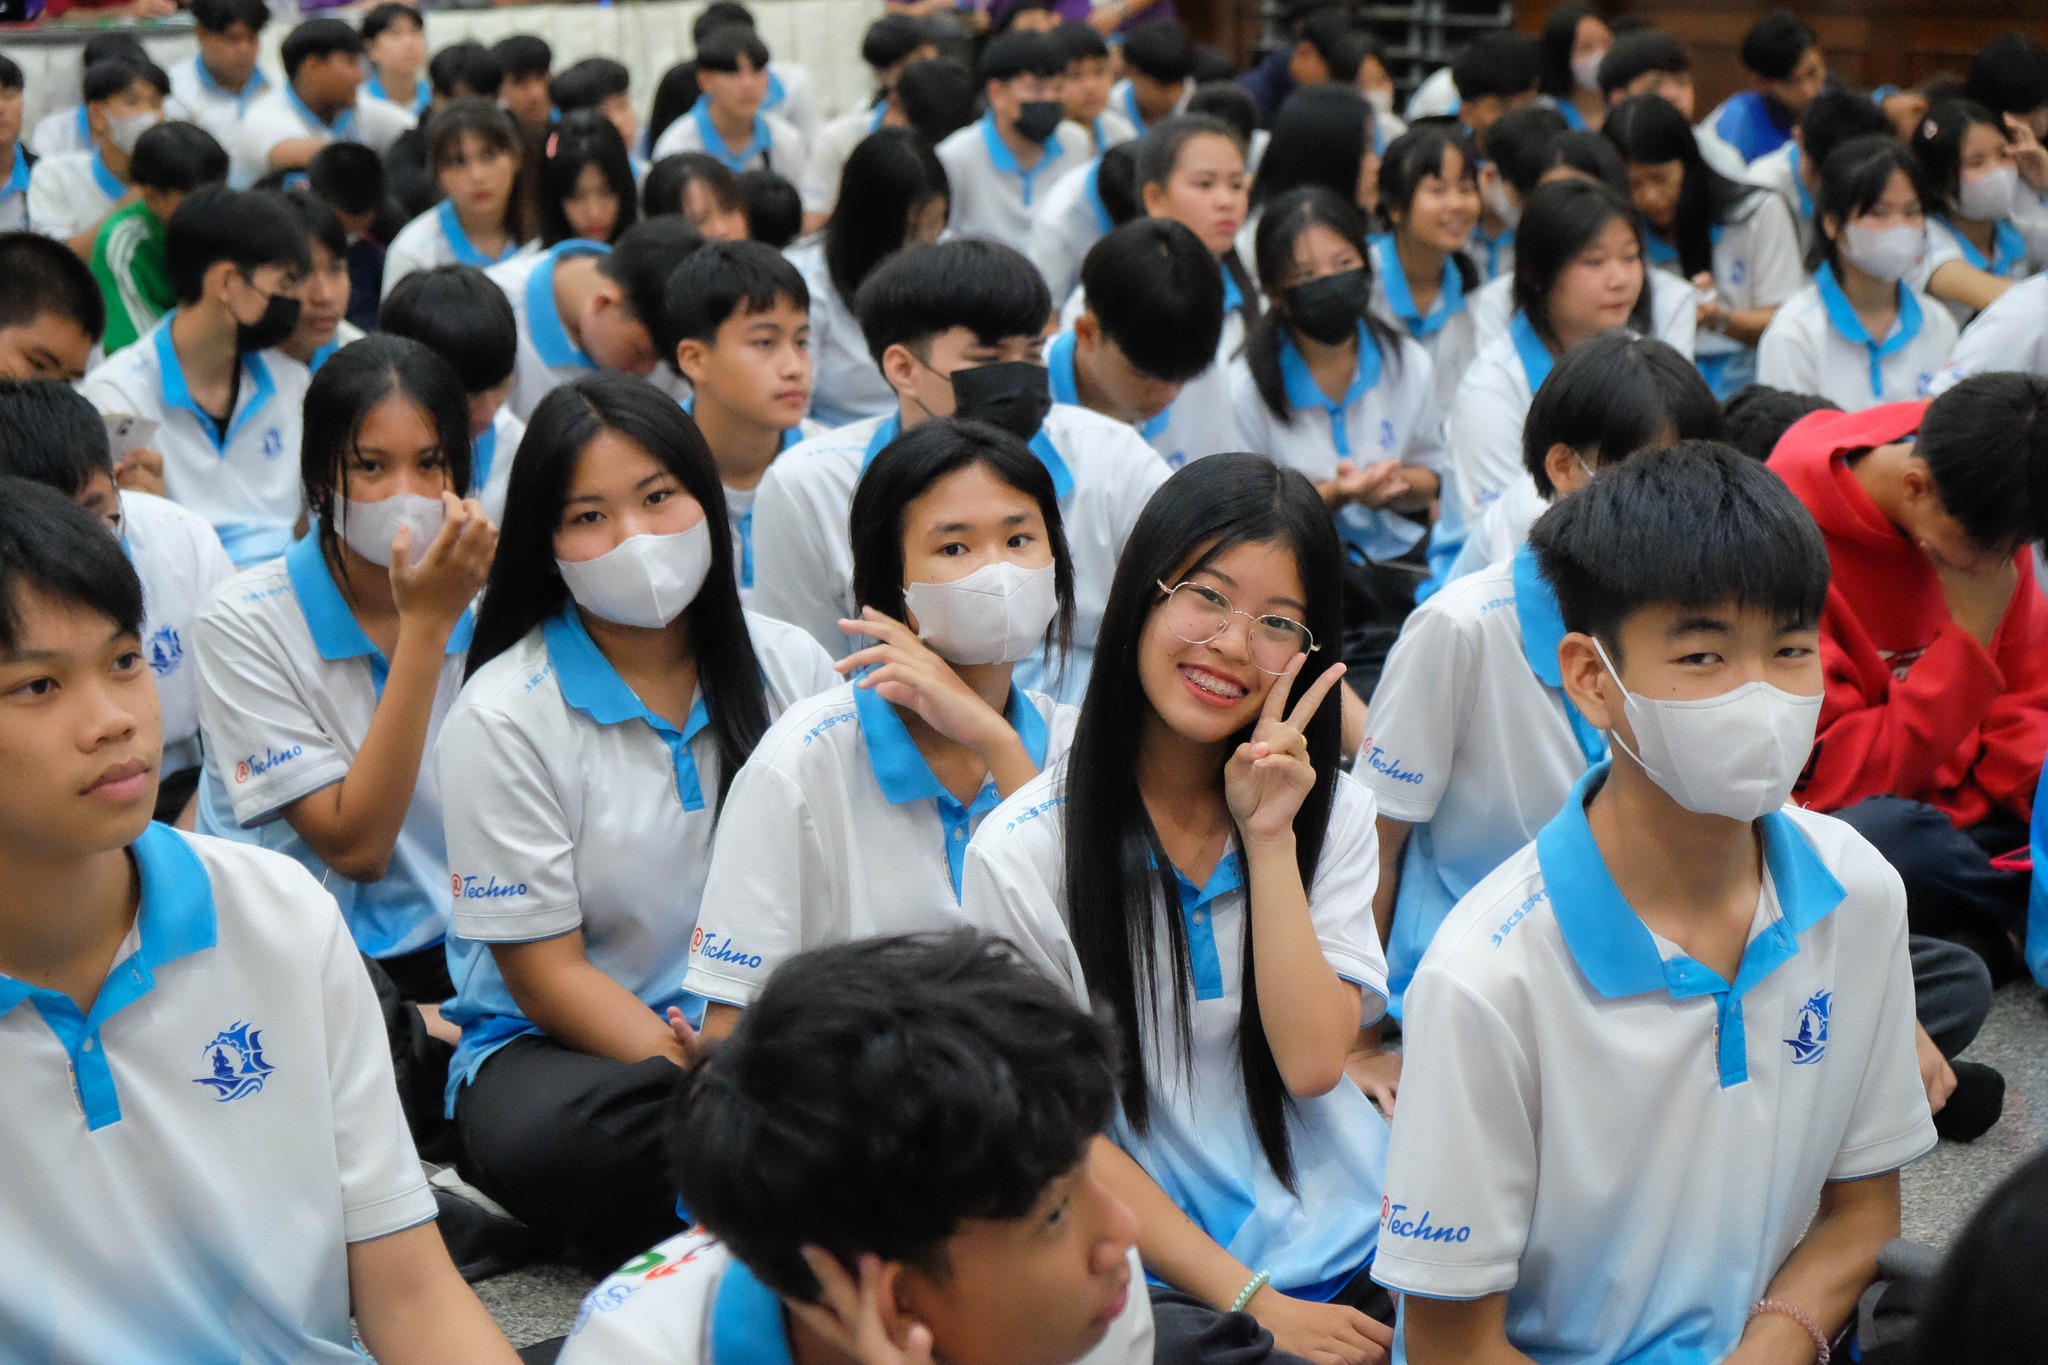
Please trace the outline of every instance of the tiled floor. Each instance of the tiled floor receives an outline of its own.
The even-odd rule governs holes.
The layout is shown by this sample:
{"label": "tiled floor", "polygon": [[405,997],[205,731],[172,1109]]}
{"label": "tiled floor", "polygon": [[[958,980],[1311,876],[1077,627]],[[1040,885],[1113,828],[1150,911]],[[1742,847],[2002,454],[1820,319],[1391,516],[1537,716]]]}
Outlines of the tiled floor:
{"label": "tiled floor", "polygon": [[[2008,1170],[2048,1142],[2048,1007],[2040,990],[2027,982],[2003,988],[1982,1034],[1964,1056],[2002,1070],[2008,1085],[2003,1118],[1988,1134],[1969,1146],[1946,1142],[1904,1176],[1904,1230],[1908,1238],[1943,1246]],[[478,1293],[516,1346],[565,1334],[591,1279],[567,1267],[541,1266],[498,1277],[478,1286]]]}

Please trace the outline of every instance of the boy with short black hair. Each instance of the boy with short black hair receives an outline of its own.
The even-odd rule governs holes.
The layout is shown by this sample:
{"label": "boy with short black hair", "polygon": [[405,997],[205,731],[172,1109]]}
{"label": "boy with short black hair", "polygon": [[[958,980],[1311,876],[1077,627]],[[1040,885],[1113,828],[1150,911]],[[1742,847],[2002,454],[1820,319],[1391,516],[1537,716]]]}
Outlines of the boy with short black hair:
{"label": "boy with short black hair", "polygon": [[385,176],[380,158],[368,148],[357,143],[337,142],[321,148],[305,166],[306,187],[328,207],[342,225],[346,234],[351,303],[346,320],[366,332],[375,330],[386,250],[374,233],[385,199]]}
{"label": "boy with short black hair", "polygon": [[757,167],[741,172],[737,179],[745,210],[749,238],[780,251],[793,243],[802,232],[803,214],[800,197],[793,183],[773,171]]}
{"label": "boy with short black hair", "polygon": [[383,301],[376,324],[380,331],[420,342],[450,362],[470,397],[471,484],[493,525],[501,523],[512,462],[526,427],[506,403],[514,382],[519,342],[517,320],[505,295],[482,270],[466,265],[445,265],[404,276]]}
{"label": "boy with short black hair", "polygon": [[131,158],[141,134],[163,120],[163,102],[169,90],[169,78],[153,63],[111,59],[88,69],[83,77],[84,111],[92,150],[43,157],[32,169],[28,190],[28,217],[34,229],[66,243],[83,258],[89,259],[99,226],[116,210],[132,200],[135,194],[130,181]]}
{"label": "boy with short black hair", "polygon": [[1707,115],[1702,124],[1748,164],[1779,149],[1789,140],[1797,122],[1827,82],[1827,61],[1812,28],[1787,10],[1777,9],[1764,14],[1747,31],[1740,48],[1740,60],[1752,77],[1754,88],[1736,93]]}
{"label": "boy with short black hair", "polygon": [[1539,100],[1539,60],[1534,40],[1517,33],[1491,32],[1476,37],[1454,56],[1450,67],[1460,101],[1457,116],[1479,150],[1485,150],[1487,132],[1502,115],[1533,105]]}
{"label": "boy with short black hair", "polygon": [[191,10],[198,53],[170,69],[171,95],[165,106],[166,118],[199,124],[225,148],[234,145],[243,116],[252,102],[269,88],[270,80],[258,67],[261,32],[271,15],[265,0],[193,0]]}
{"label": "boy with short black hair", "polygon": [[1151,1365],[1153,1317],[1135,1247],[1136,1219],[1095,1173],[1090,1151],[1115,1108],[1112,1043],[1104,1027],[996,940],[965,933],[858,941],[801,954],[780,968],[726,1041],[696,1062],[677,1093],[670,1130],[685,1203],[702,1225],[651,1250],[593,1291],[560,1358],[565,1365],[635,1360],[668,1365],[711,1365],[745,1341],[747,1359],[945,1359],[1001,1365]]}
{"label": "boy with short black hair", "polygon": [[1572,707],[1613,745],[1611,761],[1590,768],[1543,831],[1462,899],[1440,928],[1408,989],[1404,1025],[1407,1070],[1388,1165],[1375,1280],[1403,1294],[1395,1359],[1419,1365],[1530,1358],[1589,1365],[1681,1356],[1744,1362],[1824,1359],[1900,1225],[1898,1170],[1936,1142],[1915,1057],[1904,891],[1879,852],[1841,821],[1786,805],[1811,746],[1824,683],[1818,626],[1828,590],[1828,552],[1817,527],[1780,479],[1727,446],[1696,442],[1639,454],[1554,506],[1531,533],[1539,569],[1559,603],[1559,674]]}
{"label": "boy with short black hair", "polygon": [[1240,447],[1227,384],[1215,359],[1224,323],[1223,278],[1214,257],[1187,226],[1167,219],[1139,218],[1111,230],[1090,249],[1080,270],[1084,307],[1072,323],[1047,344],[1046,361],[1054,401],[1088,408],[1131,426],[1176,470],[1190,459]]}
{"label": "boy with short black hair", "polygon": [[[11,479],[0,486],[0,688],[13,701],[0,718],[0,1058],[14,1098],[0,1113],[11,1176],[0,1189],[0,1312],[17,1353],[52,1359],[230,1358],[260,1343],[279,1360],[353,1355],[352,1324],[381,1361],[512,1365],[516,1358],[454,1267],[434,1223],[436,1208],[400,1111],[377,1002],[334,901],[289,857],[153,825],[163,726],[146,648],[143,586],[105,525],[53,488]],[[135,1245],[206,1247],[205,1256],[134,1257]],[[293,1235],[277,1235],[287,1209]]]}
{"label": "boy with short black hair", "polygon": [[365,11],[360,27],[367,73],[363,89],[373,98],[385,101],[417,119],[429,105],[430,90],[425,77],[426,49],[423,19],[420,10],[402,0],[383,0]]}
{"label": "boy with short black hair", "polygon": [[1754,383],[1737,391],[1723,404],[1721,440],[1756,460],[1768,461],[1777,443],[1792,426],[1810,414],[1819,411],[1840,411],[1830,400],[1813,395],[1790,392]]}
{"label": "boy with short black hair", "polygon": [[613,369],[641,375],[681,400],[688,388],[673,368],[675,347],[664,323],[665,288],[676,267],[705,243],[702,234],[679,217],[667,216],[637,223],[610,246],[572,238],[545,252],[514,258],[484,272],[506,295],[517,319],[519,342],[513,387],[506,403],[522,422],[554,386],[593,368]]}
{"label": "boy with short black hair", "polygon": [[1143,22],[1130,29],[1123,41],[1122,54],[1125,77],[1112,86],[1107,97],[1110,106],[1125,117],[1140,137],[1158,122],[1184,112],[1194,89],[1195,46],[1185,27],[1176,19],[1167,18]]}
{"label": "boy with short black hair", "polygon": [[639,146],[639,123],[630,97],[630,71],[621,63],[609,58],[589,57],[578,61],[551,78],[549,85],[550,99],[558,115],[566,115],[581,109],[595,110],[614,124],[628,149],[636,154]]}
{"label": "boy with short black hair", "polygon": [[[761,106],[763,111],[774,115],[795,128],[807,149],[814,143],[822,126],[822,120],[812,88],[810,72],[800,63],[777,61],[771,58],[764,64],[768,77],[767,94]],[[692,43],[700,49],[711,33],[735,27],[758,32],[752,11],[735,0],[711,0],[692,22]]]}
{"label": "boy with short black hair", "polygon": [[855,641],[838,628],[840,619],[855,615],[848,520],[855,484],[875,455],[901,432],[933,418],[960,416],[986,419],[1027,441],[1052,473],[1074,568],[1076,613],[1072,652],[1055,688],[1038,655],[1017,665],[1017,685],[1079,702],[1091,664],[1096,634],[1118,557],[1143,504],[1171,471],[1129,425],[1052,399],[1040,340],[1052,306],[1043,279],[1022,255],[989,241],[958,240],[908,248],[882,262],[863,284],[853,304],[870,352],[897,397],[897,410],[805,441],[777,458],[761,481],[753,512],[758,611],[805,628],[836,659],[851,652]]}
{"label": "boy with short black hair", "polygon": [[960,128],[938,144],[936,152],[947,174],[951,195],[950,228],[956,235],[996,241],[1019,252],[1029,252],[1036,207],[1054,183],[1088,164],[1086,131],[1066,121],[1061,99],[1064,62],[1050,36],[1040,33],[1008,32],[990,41],[981,54],[977,71],[987,106],[979,121]]}
{"label": "boy with short black hair", "polygon": [[23,142],[25,80],[21,67],[11,58],[0,52],[0,168],[5,172],[0,177],[0,231],[17,231],[29,228],[27,197],[32,168],[37,159]]}
{"label": "boy with short black hair", "polygon": [[129,172],[139,198],[107,219],[96,236],[89,263],[107,304],[107,323],[102,343],[105,354],[113,355],[149,330],[176,302],[165,256],[165,225],[187,194],[209,185],[225,183],[230,158],[211,134],[194,123],[170,122],[147,128],[136,144]]}
{"label": "boy with short black hair", "polygon": [[1754,182],[1777,191],[1791,209],[1799,229],[1802,254],[1811,250],[1815,233],[1814,198],[1820,188],[1820,168],[1835,148],[1855,137],[1890,134],[1890,124],[1882,109],[1863,93],[1848,89],[1824,89],[1811,100],[1797,122],[1793,136],[1776,150],[1750,163],[1747,176]]}
{"label": "boy with short black hair", "polygon": [[[1682,41],[1665,31],[1648,28],[1618,35],[1615,42],[1601,62],[1597,77],[1604,98],[1610,107],[1636,94],[1654,94],[1670,103],[1690,121],[1694,117],[1695,91],[1690,57]],[[1714,133],[1709,122],[1703,122],[1694,128],[1695,140],[1709,166],[1737,182],[1747,179],[1746,163],[1740,153]]]}
{"label": "boy with short black hair", "polygon": [[698,44],[695,60],[700,95],[690,110],[670,124],[654,145],[654,157],[694,151],[709,154],[736,175],[751,169],[769,169],[793,181],[804,173],[806,146],[801,131],[778,115],[767,112],[769,52],[765,44],[751,27],[730,26],[710,31]]}
{"label": "boy with short black hair", "polygon": [[[28,139],[28,145],[38,159],[73,152],[90,152],[94,145],[90,123],[81,97],[80,102],[54,109],[39,119]],[[134,31],[123,29],[102,29],[86,39],[79,54],[79,75],[104,62],[117,59],[138,67],[148,65],[152,59]]]}
{"label": "boy with short black hair", "polygon": [[513,34],[496,42],[490,49],[504,71],[500,97],[506,108],[528,133],[546,129],[554,115],[549,87],[552,50],[545,40],[530,34]]}
{"label": "boy with short black hair", "polygon": [[101,339],[106,325],[106,305],[87,263],[61,244],[33,232],[0,232],[0,379],[44,378],[75,382],[83,378],[93,349]]}
{"label": "boy with short black hair", "polygon": [[352,25],[335,18],[310,18],[287,34],[279,50],[286,83],[259,96],[245,111],[236,141],[229,149],[233,159],[232,184],[239,188],[252,185],[270,170],[303,168],[327,145],[337,142],[359,142],[381,157],[415,120],[412,114],[364,90],[362,37]]}

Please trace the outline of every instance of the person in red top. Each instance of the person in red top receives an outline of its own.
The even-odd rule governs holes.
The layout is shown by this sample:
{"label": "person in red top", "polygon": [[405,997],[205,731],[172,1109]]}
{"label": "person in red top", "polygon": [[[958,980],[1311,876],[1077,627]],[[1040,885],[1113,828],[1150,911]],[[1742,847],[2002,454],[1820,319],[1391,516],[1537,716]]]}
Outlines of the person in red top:
{"label": "person in red top", "polygon": [[1854,413],[1816,412],[1789,428],[1768,461],[1814,515],[1828,542],[1833,576],[1820,627],[1826,687],[1817,743],[1794,797],[1803,805],[1837,814],[1863,832],[1902,873],[1913,932],[1951,939],[1977,949],[1999,978],[2017,974],[2028,887],[2025,873],[1999,870],[1992,860],[2023,846],[2048,744],[2048,605],[2035,581],[2030,547],[2048,537],[2048,379],[2015,373],[1991,373],[1967,379],[1936,400],[1879,406]]}

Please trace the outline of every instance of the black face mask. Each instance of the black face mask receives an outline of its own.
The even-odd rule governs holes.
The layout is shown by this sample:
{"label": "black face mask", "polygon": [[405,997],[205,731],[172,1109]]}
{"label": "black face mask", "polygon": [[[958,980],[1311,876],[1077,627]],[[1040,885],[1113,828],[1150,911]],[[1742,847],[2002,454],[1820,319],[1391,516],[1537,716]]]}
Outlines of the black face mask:
{"label": "black face mask", "polygon": [[1056,100],[1025,101],[1021,106],[1016,124],[1017,134],[1034,143],[1042,144],[1055,132],[1065,116],[1063,103]]}
{"label": "black face mask", "polygon": [[238,354],[246,354],[274,347],[288,338],[297,327],[301,313],[301,303],[297,298],[284,294],[268,295],[264,314],[254,323],[237,322],[236,347]]}
{"label": "black face mask", "polygon": [[1370,286],[1366,272],[1361,268],[1313,280],[1285,291],[1286,319],[1309,338],[1325,345],[1337,345],[1353,337],[1370,304]]}
{"label": "black face mask", "polygon": [[1037,435],[1052,405],[1047,368],[1031,362],[1001,362],[954,371],[951,377],[956,416],[984,421],[1003,429],[1028,442]]}

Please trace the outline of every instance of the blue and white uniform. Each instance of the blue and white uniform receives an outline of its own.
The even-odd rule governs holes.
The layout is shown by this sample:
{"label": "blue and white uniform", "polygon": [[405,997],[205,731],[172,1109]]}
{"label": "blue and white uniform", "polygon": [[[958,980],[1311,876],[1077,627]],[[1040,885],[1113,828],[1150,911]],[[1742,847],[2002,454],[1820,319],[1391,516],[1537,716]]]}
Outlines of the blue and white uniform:
{"label": "blue and white uniform", "polygon": [[712,156],[735,174],[754,169],[767,169],[796,184],[805,174],[807,152],[803,137],[796,128],[773,114],[756,112],[749,141],[738,149],[728,144],[713,125],[707,96],[700,96],[692,108],[669,124],[651,150],[653,161],[677,153],[699,151]]}
{"label": "blue and white uniform", "polygon": [[1897,287],[1898,311],[1891,330],[1881,343],[1871,338],[1837,283],[1832,266],[1823,264],[1812,283],[1782,305],[1758,344],[1758,381],[1791,392],[1822,396],[1848,412],[1881,404],[1929,397],[1935,375],[1947,364],[1958,337],[1958,327],[1951,311],[1903,283]]}
{"label": "blue and white uniform", "polygon": [[1139,135],[1137,127],[1131,118],[1112,103],[1086,125],[1093,154],[1098,157],[1113,147],[1136,139]]}
{"label": "blue and white uniform", "polygon": [[474,245],[462,226],[453,201],[446,200],[410,221],[396,234],[387,249],[380,297],[388,296],[397,282],[413,272],[456,263],[486,269],[534,250],[533,244],[510,241],[496,256],[488,255]]}
{"label": "blue and white uniform", "polygon": [[[515,359],[514,382],[504,406],[523,422],[530,420],[533,409],[552,389],[599,367],[571,337],[554,294],[554,272],[559,261],[579,256],[610,254],[609,245],[572,238],[546,250],[521,255],[489,269],[486,273],[504,291],[513,308],[519,336]],[[647,380],[679,401],[690,392],[688,384],[664,361],[658,361]]]}
{"label": "blue and white uniform", "polygon": [[935,151],[947,174],[951,195],[949,225],[954,236],[995,240],[1027,255],[1031,254],[1034,222],[1040,207],[1055,185],[1087,164],[1088,131],[1069,121],[1061,123],[1043,145],[1039,158],[1027,171],[999,134],[993,111],[953,133],[939,144]]}
{"label": "blue and white uniform", "polygon": [[[1526,316],[1518,309],[1512,313],[1507,334],[1491,342],[1484,342],[1465,376],[1444,424],[1453,488],[1446,490],[1457,498],[1457,514],[1466,525],[1472,522],[1516,480],[1528,478],[1522,463],[1521,433],[1533,395],[1554,366],[1554,359]],[[1452,515],[1446,498],[1446,519]]]}
{"label": "blue and white uniform", "polygon": [[[1148,421],[1131,426],[1174,470],[1201,456],[1240,449],[1228,385],[1228,372],[1222,364],[1213,364],[1184,386],[1170,405]],[[1045,355],[1053,398],[1058,404],[1081,405],[1075,366],[1076,336],[1071,324],[1047,344]]]}
{"label": "blue and white uniform", "polygon": [[1896,1171],[1937,1141],[1918,1070],[1903,884],[1877,851],[1838,820],[1789,807],[1758,821],[1766,871],[1741,966],[1732,984],[1647,928],[1617,889],[1589,829],[1583,804],[1608,774],[1604,765],[1581,777],[1555,820],[1459,903],[1439,930],[1406,995],[1406,1063],[1374,1278],[1398,1292],[1462,1301],[1505,1292],[1507,1341],[1525,1355],[1597,1365],[1723,1360],[1809,1222],[1825,1184]]}
{"label": "blue and white uniform", "polygon": [[809,297],[810,347],[813,363],[811,414],[825,428],[834,428],[867,418],[881,418],[896,410],[898,399],[870,352],[851,304],[832,281],[821,237],[790,248],[785,256],[804,278]]}
{"label": "blue and white uniform", "polygon": [[164,105],[164,118],[194,123],[212,135],[225,151],[234,148],[242,121],[252,103],[271,88],[271,79],[259,68],[253,69],[241,92],[231,92],[220,85],[197,54],[169,68],[171,92]]}
{"label": "blue and white uniform", "polygon": [[[1740,202],[1727,220],[1711,227],[1713,292],[1731,312],[1779,307],[1801,288],[1805,275],[1792,213],[1777,196],[1758,190]],[[1720,333],[1695,330],[1693,353],[1698,368],[1718,400],[1724,401],[1740,388],[1755,381],[1756,350]],[[1676,248],[1651,230],[1645,233],[1647,263],[1690,286]]]}
{"label": "blue and white uniform", "polygon": [[[852,593],[852,556],[847,527],[854,487],[867,464],[901,431],[900,414],[856,423],[790,449],[772,462],[758,489],[755,505],[756,610],[803,627],[836,659],[858,646],[836,626],[840,619],[858,616]],[[1109,587],[1126,538],[1147,500],[1172,471],[1131,427],[1089,410],[1056,403],[1030,445],[1052,474],[1074,568],[1075,616],[1072,651],[1053,691],[1062,700],[1078,703],[1085,687]],[[1042,659],[1035,655],[1017,666],[1018,685],[1036,689],[1050,683]]]}
{"label": "blue and white uniform", "polygon": [[28,138],[28,147],[39,158],[91,151],[94,146],[88,111],[83,102],[53,111],[39,119]]}
{"label": "blue and white uniform", "polygon": [[[588,961],[657,1012],[675,1004],[700,1021],[703,1002],[685,993],[683,983],[718,820],[719,755],[705,694],[699,690],[682,730],[648,710],[597,647],[572,604],[479,670],[446,718],[435,755],[445,787],[449,872],[443,886],[455,888],[449,962],[457,993],[446,1014],[464,1030],[449,1072],[448,1107],[486,1059],[508,1041],[540,1032],[512,997],[489,949],[493,943],[531,942],[581,931]],[[822,651],[798,629],[750,614],[746,619],[772,716],[839,680]]]}
{"label": "blue and white uniform", "polygon": [[1797,141],[1788,141],[1784,146],[1750,164],[1747,169],[1747,180],[1776,193],[1792,214],[1799,238],[1799,249],[1802,265],[1813,243],[1814,231],[1814,203],[1802,175],[1803,155]]}
{"label": "blue and white uniform", "polygon": [[18,140],[8,148],[9,157],[5,176],[0,178],[0,231],[32,230],[33,226],[29,213],[29,188],[31,183],[33,158],[28,149]]}
{"label": "blue and white uniform", "polygon": [[323,122],[286,82],[269,89],[247,106],[234,142],[226,147],[231,155],[230,185],[246,189],[270,170],[270,152],[282,142],[303,139],[360,143],[383,157],[399,137],[416,124],[413,115],[359,88],[355,104],[330,122]]}
{"label": "blue and white uniform", "polygon": [[[806,949],[892,934],[941,931],[958,926],[964,858],[972,834],[1002,801],[992,776],[967,804],[946,790],[921,754],[900,715],[879,693],[848,683],[791,706],[763,738],[733,782],[712,854],[685,987],[700,997],[742,1007],[750,1005],[777,966]],[[1068,750],[1079,711],[1013,685],[1005,714],[1030,756],[1042,768]]]}
{"label": "blue and white uniform", "polygon": [[288,859],[151,824],[130,848],[141,884],[136,917],[88,1013],[62,992],[0,975],[0,1074],[6,1075],[10,1101],[0,1108],[0,1144],[8,1152],[8,1179],[0,1184],[0,1303],[10,1355],[22,1360],[354,1361],[345,1248],[431,1222],[437,1213],[401,1112],[378,1001],[331,899]]}
{"label": "blue and white uniform", "polygon": [[2018,371],[2048,377],[2048,275],[2037,275],[2010,288],[1964,328],[1952,351],[1951,359],[1935,379],[1931,389],[1937,395],[1966,377],[1993,371]]}
{"label": "blue and white uniform", "polygon": [[1697,127],[1711,131],[1714,137],[1734,151],[1746,165],[1778,150],[1791,140],[1796,119],[1792,112],[1757,91],[1742,91],[1730,96],[1708,114]]}
{"label": "blue and white uniform", "polygon": [[[753,506],[758,486],[742,489],[725,484],[721,486],[726,499],[732,541],[734,570],[743,604],[751,605],[754,585],[754,556],[752,540]],[[814,437],[826,434],[829,429],[807,418],[783,432],[779,451],[786,451]],[[694,416],[695,394],[681,401],[681,407]]]}
{"label": "blue and white uniform", "polygon": [[1415,304],[1392,234],[1378,234],[1371,239],[1373,282],[1371,311],[1390,326],[1420,345],[1432,360],[1438,407],[1447,412],[1465,371],[1477,351],[1475,322],[1456,259],[1446,258],[1436,298],[1426,313]]}
{"label": "blue and white uniform", "polygon": [[1100,157],[1075,174],[1062,178],[1046,191],[1032,218],[1028,254],[1047,282],[1049,293],[1056,304],[1068,299],[1078,287],[1081,267],[1088,251],[1115,226],[1099,188]]}
{"label": "blue and white uniform", "polygon": [[479,501],[493,525],[501,525],[514,458],[525,433],[525,423],[510,411],[509,407],[501,405],[489,429],[474,440],[472,450],[471,495]]}
{"label": "blue and white uniform", "polygon": [[[283,817],[284,807],[345,779],[362,746],[383,693],[390,662],[363,631],[329,570],[315,534],[308,533],[278,560],[245,572],[229,583],[200,613],[196,629],[208,768],[199,793],[202,830],[286,853],[315,873],[339,902],[359,948],[374,959],[414,953],[443,941],[449,924],[448,868],[435,766],[423,758],[385,876],[375,883],[355,883],[332,871]],[[460,688],[473,624],[466,611],[451,634],[434,697],[424,752],[429,753]]]}
{"label": "blue and white uniform", "polygon": [[[1140,137],[1153,126],[1145,120],[1139,107],[1134,86],[1128,77],[1113,83],[1108,94],[1108,110],[1118,112]],[[1184,80],[1179,94],[1169,117],[1185,114],[1196,88],[1196,81],[1190,76]]]}
{"label": "blue and white uniform", "polygon": [[[1988,275],[2017,283],[2039,272],[2044,263],[2020,229],[2011,219],[2000,220],[1994,225],[1992,250],[1989,257],[1967,238],[1949,218],[1930,213],[1926,225],[1927,250],[1907,279],[1909,286],[1925,293],[1935,271],[1956,260]],[[1939,300],[1953,317],[1959,329],[1967,325],[1975,313],[1968,306],[1947,300]]]}
{"label": "blue and white uniform", "polygon": [[[1362,467],[1392,459],[1440,473],[1444,467],[1433,366],[1422,346],[1409,338],[1397,338],[1397,354],[1387,358],[1362,321],[1358,325],[1357,361],[1349,388],[1340,400],[1330,400],[1319,386],[1289,332],[1281,330],[1279,367],[1292,413],[1284,422],[1269,409],[1244,358],[1231,364],[1231,388],[1237,431],[1245,446],[1320,483],[1333,479],[1340,460]],[[1338,535],[1370,560],[1395,559],[1418,543],[1427,531],[1426,523],[1394,512],[1351,504],[1336,512]]]}
{"label": "blue and white uniform", "polygon": [[238,568],[260,563],[284,552],[301,511],[300,450],[303,398],[311,377],[308,368],[271,349],[243,356],[234,409],[223,429],[192,397],[172,337],[175,310],[144,336],[94,369],[78,387],[102,414],[139,416],[158,423],[152,444],[165,458],[164,478],[169,498],[208,520]]}
{"label": "blue and white uniform", "polygon": [[166,775],[198,767],[202,760],[199,687],[194,622],[201,608],[236,572],[212,528],[196,514],[167,500],[143,492],[121,491],[122,542],[145,592],[142,652],[156,682],[162,719],[163,759],[160,773]]}
{"label": "blue and white uniform", "polygon": [[[1241,853],[1233,847],[1199,888],[1176,870],[1190,978],[1190,1066],[1175,1047],[1173,992],[1162,987],[1158,1000],[1141,1003],[1151,1108],[1149,1132],[1139,1135],[1120,1115],[1111,1135],[1199,1228],[1242,1262],[1271,1273],[1273,1287],[1295,1297],[1327,1301],[1372,1261],[1388,1139],[1387,1123],[1347,1076],[1325,1096],[1295,1099],[1288,1108],[1296,1188],[1284,1188],[1265,1157],[1246,1106],[1238,1056],[1248,904]],[[1065,765],[1049,768],[998,808],[969,847],[963,913],[971,926],[1007,939],[1087,1009],[1092,998],[1068,929],[1065,879]],[[1385,1010],[1385,964],[1370,908],[1379,867],[1373,800],[1355,781],[1340,773],[1308,906],[1319,945],[1332,970],[1362,989],[1361,1026],[1376,1021]],[[1155,905],[1155,943],[1170,943],[1164,908]]]}
{"label": "blue and white uniform", "polygon": [[29,174],[26,213],[34,230],[64,242],[102,222],[129,188],[108,167],[98,149],[44,157],[36,162]]}
{"label": "blue and white uniform", "polygon": [[408,114],[416,120],[424,116],[431,105],[433,92],[427,72],[423,70],[416,75],[413,94],[410,102],[400,102],[388,93],[380,74],[371,64],[362,86],[364,94]]}

